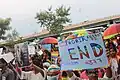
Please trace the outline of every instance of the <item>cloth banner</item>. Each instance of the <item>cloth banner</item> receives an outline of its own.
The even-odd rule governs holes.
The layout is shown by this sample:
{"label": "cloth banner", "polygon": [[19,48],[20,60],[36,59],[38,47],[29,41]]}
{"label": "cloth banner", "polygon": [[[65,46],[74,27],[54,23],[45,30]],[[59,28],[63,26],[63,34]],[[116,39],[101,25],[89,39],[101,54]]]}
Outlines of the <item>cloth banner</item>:
{"label": "cloth banner", "polygon": [[101,67],[105,67],[108,63],[108,61],[106,55],[104,44],[102,39],[102,35],[99,33],[95,33],[97,34],[93,34],[86,36],[79,37],[75,39],[63,41],[58,42],[60,55],[61,59],[61,70],[75,70],[88,69],[92,69]]}

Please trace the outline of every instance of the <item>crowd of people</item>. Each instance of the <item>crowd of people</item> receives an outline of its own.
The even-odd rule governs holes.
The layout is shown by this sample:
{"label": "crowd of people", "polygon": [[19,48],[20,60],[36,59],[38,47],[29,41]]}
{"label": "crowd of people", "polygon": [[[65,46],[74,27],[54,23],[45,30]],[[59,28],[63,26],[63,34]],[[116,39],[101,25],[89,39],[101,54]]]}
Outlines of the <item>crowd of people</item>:
{"label": "crowd of people", "polygon": [[29,64],[28,66],[24,66],[20,65],[23,64],[15,59],[14,59],[9,63],[2,58],[0,58],[0,80],[99,80],[120,80],[120,47],[120,37],[115,37],[115,38],[107,40],[105,40],[106,53],[108,60],[108,66],[101,68],[82,70],[75,70],[61,71],[60,68],[61,65],[60,64],[61,60],[60,55],[55,59],[52,58],[51,53],[47,50],[39,48],[42,52],[42,54],[40,54],[36,52],[35,54],[29,55]]}

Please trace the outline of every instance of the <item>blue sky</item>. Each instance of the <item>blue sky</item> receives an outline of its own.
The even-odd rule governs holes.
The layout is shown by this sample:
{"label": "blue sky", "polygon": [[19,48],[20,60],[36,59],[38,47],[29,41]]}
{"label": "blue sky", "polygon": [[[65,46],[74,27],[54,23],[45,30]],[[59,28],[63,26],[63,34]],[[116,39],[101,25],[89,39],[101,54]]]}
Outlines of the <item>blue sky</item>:
{"label": "blue sky", "polygon": [[11,17],[12,19],[11,26],[17,30],[22,36],[25,35],[32,34],[32,33],[41,31],[41,29],[34,18],[37,15],[35,14],[41,10],[44,10],[48,8],[48,7],[52,5],[53,7],[54,8],[55,8],[63,4],[64,5],[67,7],[71,6],[71,13],[70,17],[72,21],[73,24],[81,22],[86,20],[90,20],[98,18],[100,18],[108,16],[120,14],[120,10],[119,6],[120,0],[0,0],[0,17],[2,18]]}

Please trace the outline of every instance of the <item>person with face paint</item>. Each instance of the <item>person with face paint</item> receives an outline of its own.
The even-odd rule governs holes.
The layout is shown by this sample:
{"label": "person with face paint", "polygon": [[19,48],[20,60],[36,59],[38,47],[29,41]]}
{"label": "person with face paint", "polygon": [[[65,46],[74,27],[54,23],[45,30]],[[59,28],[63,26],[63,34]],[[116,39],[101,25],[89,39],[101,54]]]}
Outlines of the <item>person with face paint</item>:
{"label": "person with face paint", "polygon": [[9,70],[8,65],[6,61],[2,58],[0,60],[0,70],[1,68],[0,75],[0,80],[14,80],[14,73],[10,68]]}

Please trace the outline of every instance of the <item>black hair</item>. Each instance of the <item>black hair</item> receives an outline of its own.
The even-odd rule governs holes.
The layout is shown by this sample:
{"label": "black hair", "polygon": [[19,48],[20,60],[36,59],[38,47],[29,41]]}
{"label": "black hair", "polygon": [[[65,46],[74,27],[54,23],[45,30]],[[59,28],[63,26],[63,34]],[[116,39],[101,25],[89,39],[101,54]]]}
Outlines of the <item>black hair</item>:
{"label": "black hair", "polygon": [[6,50],[5,46],[4,48],[3,46],[3,50]]}
{"label": "black hair", "polygon": [[43,69],[43,65],[42,56],[41,56],[37,54],[36,54],[32,56],[31,57],[33,64],[34,64],[39,67]]}
{"label": "black hair", "polygon": [[38,60],[33,60],[33,64],[34,64],[39,67],[43,69],[43,62]]}
{"label": "black hair", "polygon": [[0,61],[7,66],[7,62],[2,58],[1,57]]}
{"label": "black hair", "polygon": [[78,71],[73,71],[76,76],[79,77],[80,77],[80,75]]}
{"label": "black hair", "polygon": [[65,71],[62,72],[62,77],[67,77],[67,72]]}
{"label": "black hair", "polygon": [[42,51],[48,55],[48,58],[51,62],[51,53],[47,50]]}

